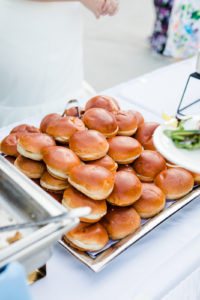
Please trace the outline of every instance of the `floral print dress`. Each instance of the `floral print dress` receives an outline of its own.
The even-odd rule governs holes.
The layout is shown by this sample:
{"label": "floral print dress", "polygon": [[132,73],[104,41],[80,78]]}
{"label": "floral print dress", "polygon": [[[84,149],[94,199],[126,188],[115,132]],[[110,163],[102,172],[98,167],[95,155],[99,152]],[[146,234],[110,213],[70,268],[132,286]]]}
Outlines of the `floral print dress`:
{"label": "floral print dress", "polygon": [[200,0],[153,0],[156,8],[156,16],[157,16],[154,28],[154,32],[151,38],[151,42],[152,48],[157,52],[169,56],[180,58],[185,58],[195,54],[200,48]]}

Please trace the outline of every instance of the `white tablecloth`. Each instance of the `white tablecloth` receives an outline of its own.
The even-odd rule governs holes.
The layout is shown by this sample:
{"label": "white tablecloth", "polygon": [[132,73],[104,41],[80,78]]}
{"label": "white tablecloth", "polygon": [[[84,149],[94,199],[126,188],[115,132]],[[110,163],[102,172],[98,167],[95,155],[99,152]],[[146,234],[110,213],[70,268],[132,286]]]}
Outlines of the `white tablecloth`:
{"label": "white tablecloth", "polygon": [[[119,256],[103,270],[99,273],[94,273],[70,254],[61,245],[56,245],[53,255],[47,265],[47,277],[31,286],[31,292],[35,300],[45,299],[52,300],[72,299],[76,300],[83,299],[91,300],[114,299],[120,300],[139,299],[179,299],[183,300],[190,299],[195,300],[200,298],[200,254],[199,250],[200,240],[200,199],[197,199],[170,218]],[[104,92],[117,98],[124,109],[131,108],[136,109],[142,112],[147,120],[156,121],[160,121],[161,111],[173,114],[176,110],[179,101],[187,78],[190,73],[194,72],[195,64],[195,59],[191,59],[186,61],[169,66],[108,90]],[[0,132],[0,139],[9,130],[3,128]],[[36,124],[39,118],[33,118],[32,124]]]}

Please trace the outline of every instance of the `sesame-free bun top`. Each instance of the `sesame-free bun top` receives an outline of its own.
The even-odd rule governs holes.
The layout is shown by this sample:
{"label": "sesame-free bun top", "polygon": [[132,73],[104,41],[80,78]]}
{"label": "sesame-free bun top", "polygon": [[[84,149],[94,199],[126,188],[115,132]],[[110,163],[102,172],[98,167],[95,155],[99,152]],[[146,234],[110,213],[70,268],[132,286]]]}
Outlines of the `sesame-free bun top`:
{"label": "sesame-free bun top", "polygon": [[117,170],[118,166],[118,165],[110,156],[106,155],[104,157],[97,160],[91,161],[90,160],[87,164],[93,165],[97,165],[105,168],[112,172],[115,172]]}
{"label": "sesame-free bun top", "polygon": [[115,118],[113,114],[110,112],[102,108],[92,108],[88,110],[87,110],[83,116],[83,121],[88,128],[96,130],[100,132],[105,136],[107,137],[111,137],[116,135],[118,131],[118,126]]}
{"label": "sesame-free bun top", "polygon": [[48,126],[51,121],[62,117],[58,114],[56,113],[52,113],[47,115],[42,119],[42,120],[40,124],[40,128],[41,132],[46,133],[46,130]]}
{"label": "sesame-free bun top", "polygon": [[71,116],[67,116],[69,117],[64,117],[57,119],[51,121],[47,127],[46,132],[55,138],[56,141],[63,143],[68,143],[70,137],[77,131],[85,130],[85,126],[83,122],[79,118]]}
{"label": "sesame-free bun top", "polygon": [[18,141],[17,148],[18,152],[22,155],[26,157],[30,158],[34,160],[42,160],[42,150],[46,147],[54,146],[56,144],[53,138],[50,136],[46,134],[42,133],[26,133],[21,136]]}
{"label": "sesame-free bun top", "polygon": [[140,112],[131,110],[132,114],[134,114],[136,117],[138,122],[138,126],[139,126],[144,123],[144,117],[143,116]]}
{"label": "sesame-free bun top", "polygon": [[27,176],[30,178],[40,178],[44,172],[45,171],[45,167],[44,163],[37,161],[32,160],[28,158],[24,157],[20,155],[16,158],[16,159],[14,163],[15,166],[22,172]]}
{"label": "sesame-free bun top", "polygon": [[113,205],[120,206],[128,206],[132,204],[140,198],[142,190],[142,185],[140,181],[136,175],[132,172],[123,171],[119,171],[115,173],[115,179],[114,188],[112,192],[108,198],[107,197],[107,201]]}
{"label": "sesame-free bun top", "polygon": [[80,207],[88,207],[92,208],[90,214],[85,217],[80,218],[81,221],[86,222],[92,223],[96,222],[102,218],[107,212],[107,207],[106,202],[105,200],[97,201],[91,199],[78,191],[71,187],[70,187],[65,190],[63,197],[62,204],[69,210]]}
{"label": "sesame-free bun top", "polygon": [[78,190],[87,196],[95,200],[101,200],[105,199],[109,196],[113,189],[114,185],[114,176],[112,172],[103,167],[95,165],[91,165],[85,164],[87,165],[82,165],[74,167],[70,172],[69,177],[69,183]]}
{"label": "sesame-free bun top", "polygon": [[19,154],[18,150],[17,152],[17,147],[18,139],[25,133],[23,132],[15,132],[17,133],[12,133],[7,136],[1,141],[0,150],[5,154],[11,156],[17,157]]}
{"label": "sesame-free bun top", "polygon": [[40,133],[40,130],[34,126],[33,126],[26,124],[22,124],[20,125],[19,125],[13,128],[10,133],[22,132],[27,133],[25,132],[29,133],[27,132],[34,133]]}
{"label": "sesame-free bun top", "polygon": [[[78,107],[74,107],[76,106],[70,108],[65,110],[64,115],[66,116],[70,116],[79,117],[78,111]],[[83,108],[79,108],[80,115],[82,118],[83,113],[84,115],[84,110]]]}
{"label": "sesame-free bun top", "polygon": [[81,162],[77,155],[71,150],[65,147],[61,146],[52,146],[54,147],[49,147],[44,149],[43,152],[43,159],[47,166],[47,169],[50,174],[54,177],[58,178],[59,179],[65,179],[68,177],[69,173],[73,167],[80,165],[81,165]]}
{"label": "sesame-free bun top", "polygon": [[136,173],[132,166],[127,164],[126,165],[124,164],[120,165],[122,164],[119,164],[118,167],[117,171],[122,171],[131,172],[135,174],[136,176]]}
{"label": "sesame-free bun top", "polygon": [[110,238],[114,240],[121,239],[134,232],[140,227],[141,219],[139,215],[134,208],[130,207],[114,207],[114,206],[108,208],[108,212],[107,213],[104,217],[102,221],[102,223],[106,229]]}
{"label": "sesame-free bun top", "polygon": [[122,164],[127,164],[132,163],[135,159],[139,157],[142,151],[142,147],[140,143],[135,139],[131,137],[123,136],[116,136],[108,140],[109,144],[109,148],[108,155],[112,157],[117,163]]}
{"label": "sesame-free bun top", "polygon": [[146,183],[142,183],[142,194],[138,201],[135,202],[133,206],[139,214],[141,218],[149,218],[154,216],[157,214],[164,208],[165,204],[165,195],[162,190],[153,184]]}
{"label": "sesame-free bun top", "polygon": [[137,131],[134,137],[141,143],[145,150],[156,150],[156,149],[153,143],[153,137],[152,137],[155,130],[159,125],[158,123],[154,122],[145,122],[139,126]]}
{"label": "sesame-free bun top", "polygon": [[194,179],[192,175],[187,171],[181,168],[170,168],[159,173],[154,180],[155,185],[157,185],[165,194],[167,199],[178,199],[182,197],[188,193],[193,189],[194,183]]}
{"label": "sesame-free bun top", "polygon": [[92,98],[87,102],[85,107],[85,111],[90,109],[93,108],[101,108],[106,109],[106,110],[111,112],[120,110],[120,108],[117,102],[113,97],[103,95],[99,95]]}
{"label": "sesame-free bun top", "polygon": [[80,222],[79,225],[70,231],[66,233],[63,237],[64,241],[71,244],[73,247],[79,250],[84,251],[96,251],[100,250],[107,244],[108,240],[108,236],[107,232],[102,224],[98,223],[91,224],[83,222]]}
{"label": "sesame-free bun top", "polygon": [[153,181],[153,180],[157,174],[161,172],[162,170],[166,169],[166,162],[163,156],[159,153],[155,151],[149,150],[144,150],[141,154],[139,158],[134,161],[133,166],[135,170],[137,175],[140,179],[140,180],[145,182],[149,182]]}
{"label": "sesame-free bun top", "polygon": [[118,127],[118,135],[130,136],[134,134],[136,132],[138,124],[137,117],[131,112],[133,111],[118,111],[113,113],[116,119]]}
{"label": "sesame-free bun top", "polygon": [[95,130],[85,130],[83,131],[79,131],[75,133],[74,133],[70,139],[69,144],[70,149],[74,151],[82,160],[86,161],[98,159],[104,156],[105,156],[108,151],[109,147],[109,145],[104,135],[99,132]]}
{"label": "sesame-free bun top", "polygon": [[46,190],[54,192],[61,191],[62,191],[69,187],[69,184],[67,179],[65,180],[60,180],[50,175],[49,172],[45,171],[40,179],[40,185]]}

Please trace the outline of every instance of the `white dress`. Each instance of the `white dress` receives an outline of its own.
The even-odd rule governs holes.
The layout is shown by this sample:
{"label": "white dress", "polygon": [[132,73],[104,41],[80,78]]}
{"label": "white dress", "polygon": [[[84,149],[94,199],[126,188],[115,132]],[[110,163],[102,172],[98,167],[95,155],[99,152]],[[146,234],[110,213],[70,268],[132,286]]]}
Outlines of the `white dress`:
{"label": "white dress", "polygon": [[47,113],[55,111],[62,110],[65,105],[67,99],[76,95],[81,88],[83,74],[82,69],[82,31],[81,8],[79,3],[71,2],[45,2],[25,0],[0,0],[0,127],[4,126],[12,122],[20,120],[39,113]]}

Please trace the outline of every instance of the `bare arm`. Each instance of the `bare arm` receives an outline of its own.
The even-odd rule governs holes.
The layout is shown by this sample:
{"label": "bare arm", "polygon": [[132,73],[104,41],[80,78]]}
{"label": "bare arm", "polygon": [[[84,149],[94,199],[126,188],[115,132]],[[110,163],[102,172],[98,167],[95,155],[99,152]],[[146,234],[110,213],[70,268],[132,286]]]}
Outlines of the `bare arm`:
{"label": "bare arm", "polygon": [[106,14],[113,15],[117,12],[118,8],[118,1],[116,0],[37,0],[35,1],[46,2],[57,2],[61,1],[70,2],[79,2],[81,3],[87,8],[94,13],[97,19],[98,18],[102,15],[108,15]]}

